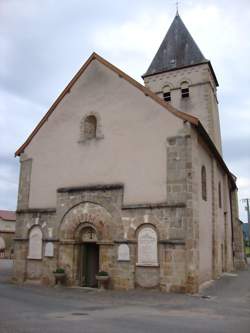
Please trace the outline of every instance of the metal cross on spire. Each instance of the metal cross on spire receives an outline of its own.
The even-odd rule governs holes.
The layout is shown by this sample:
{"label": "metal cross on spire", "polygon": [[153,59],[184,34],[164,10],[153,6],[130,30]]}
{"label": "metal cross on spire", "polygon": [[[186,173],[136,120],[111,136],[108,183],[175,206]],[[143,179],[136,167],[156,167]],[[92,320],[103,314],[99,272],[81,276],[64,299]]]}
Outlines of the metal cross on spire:
{"label": "metal cross on spire", "polygon": [[179,10],[178,12],[179,8],[179,5],[180,1],[178,0],[176,2],[176,16],[179,15]]}

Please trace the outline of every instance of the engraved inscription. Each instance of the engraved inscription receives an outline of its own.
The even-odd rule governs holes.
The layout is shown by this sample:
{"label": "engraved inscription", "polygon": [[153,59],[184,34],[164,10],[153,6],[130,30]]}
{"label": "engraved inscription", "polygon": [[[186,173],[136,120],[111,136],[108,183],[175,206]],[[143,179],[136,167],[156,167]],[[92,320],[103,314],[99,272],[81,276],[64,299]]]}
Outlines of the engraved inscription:
{"label": "engraved inscription", "polygon": [[54,246],[52,242],[47,242],[45,246],[45,250],[44,255],[47,257],[53,257],[54,255]]}
{"label": "engraved inscription", "polygon": [[39,227],[36,226],[31,229],[29,236],[29,251],[28,258],[31,259],[41,259],[42,257],[42,233]]}
{"label": "engraved inscription", "polygon": [[130,259],[129,246],[126,244],[120,244],[118,248],[118,261],[129,261]]}
{"label": "engraved inscription", "polygon": [[151,228],[149,227],[145,227],[139,231],[138,238],[138,265],[153,266],[158,265],[157,244],[157,235],[155,231]]}

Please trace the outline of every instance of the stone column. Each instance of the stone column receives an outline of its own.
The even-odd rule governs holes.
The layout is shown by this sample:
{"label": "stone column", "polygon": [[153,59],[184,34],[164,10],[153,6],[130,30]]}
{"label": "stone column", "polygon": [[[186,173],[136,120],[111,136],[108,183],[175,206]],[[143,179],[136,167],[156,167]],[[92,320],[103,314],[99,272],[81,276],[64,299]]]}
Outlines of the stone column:
{"label": "stone column", "polygon": [[216,174],[217,168],[217,164],[215,160],[216,159],[213,159],[212,164],[212,182],[211,186],[212,190],[212,243],[213,241],[212,248],[212,255],[213,261],[212,265],[213,269],[213,279],[215,279],[219,277],[221,272],[220,261],[220,255],[221,251],[220,246],[219,232],[218,217],[218,187],[217,172]]}
{"label": "stone column", "polygon": [[25,239],[17,239],[15,240],[14,251],[15,257],[13,269],[13,280],[14,282],[21,283],[25,281],[26,277],[26,272],[27,260],[26,260],[28,252],[28,241]]}
{"label": "stone column", "polygon": [[24,155],[26,154],[21,154],[20,161],[20,171],[19,180],[18,199],[17,208],[18,210],[23,209],[27,209],[29,206],[30,183],[31,178],[32,160],[33,159],[29,159]]}
{"label": "stone column", "polygon": [[113,289],[113,283],[112,278],[114,274],[114,255],[114,246],[113,242],[100,242],[99,245],[99,271],[105,271],[109,274],[110,278],[109,283],[109,288]]}
{"label": "stone column", "polygon": [[[171,203],[178,203],[182,202],[186,204],[186,207],[184,215],[184,222],[186,227],[185,234],[185,249],[186,271],[186,292],[194,293],[198,291],[199,265],[199,256],[198,247],[199,241],[198,208],[198,193],[197,188],[198,175],[196,175],[196,166],[198,162],[198,149],[197,134],[194,132],[189,124],[184,124],[184,127],[179,136],[168,138],[168,145],[167,158],[168,162],[167,167],[167,200]],[[170,258],[166,258],[170,262],[165,266],[171,269]]]}
{"label": "stone column", "polygon": [[73,285],[75,284],[74,277],[74,243],[76,242],[72,241],[68,240],[69,241],[64,241],[60,243],[59,248],[59,254],[58,267],[63,268],[64,268],[66,273],[67,285]]}
{"label": "stone column", "polygon": [[186,292],[190,293],[194,293],[198,292],[199,288],[199,220],[199,211],[198,188],[198,181],[200,180],[199,173],[197,173],[196,168],[198,164],[198,147],[197,134],[191,130],[190,135],[187,139],[186,148],[186,180],[187,184],[186,207],[186,266],[186,274],[187,278],[186,283]]}

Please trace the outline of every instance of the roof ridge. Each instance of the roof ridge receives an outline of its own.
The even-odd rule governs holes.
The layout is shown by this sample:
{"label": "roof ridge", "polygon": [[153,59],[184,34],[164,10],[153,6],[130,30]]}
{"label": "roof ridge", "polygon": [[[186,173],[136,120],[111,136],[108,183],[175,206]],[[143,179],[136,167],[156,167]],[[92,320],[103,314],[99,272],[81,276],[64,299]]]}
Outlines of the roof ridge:
{"label": "roof ridge", "polygon": [[83,73],[90,63],[95,59],[107,67],[112,70],[125,79],[140,90],[146,95],[150,97],[163,107],[176,116],[184,120],[194,124],[198,124],[198,118],[195,117],[180,111],[176,109],[172,106],[164,101],[149,89],[144,86],[124,72],[103,58],[94,51],[91,55],[72,79],[57,98],[51,106],[47,112],[42,118],[38,124],[34,129],[26,140],[18,149],[15,153],[15,156],[19,156],[31,141],[36,134],[58,105],[67,93],[69,93],[71,89],[75,83]]}
{"label": "roof ridge", "polygon": [[221,165],[228,174],[231,180],[232,184],[236,187],[235,182],[233,178],[222,157],[218,151],[215,145],[201,123],[198,118],[185,113],[178,110],[168,103],[166,102],[150,90],[116,67],[96,53],[94,51],[69,83],[58,97],[44,116],[21,147],[16,151],[15,156],[20,155],[45,122],[49,117],[56,107],[64,97],[70,90],[74,84],[92,61],[96,59],[104,65],[118,74],[140,90],[147,96],[148,96],[164,108],[176,116],[194,125],[201,136],[205,139],[207,144],[210,148],[216,158]]}

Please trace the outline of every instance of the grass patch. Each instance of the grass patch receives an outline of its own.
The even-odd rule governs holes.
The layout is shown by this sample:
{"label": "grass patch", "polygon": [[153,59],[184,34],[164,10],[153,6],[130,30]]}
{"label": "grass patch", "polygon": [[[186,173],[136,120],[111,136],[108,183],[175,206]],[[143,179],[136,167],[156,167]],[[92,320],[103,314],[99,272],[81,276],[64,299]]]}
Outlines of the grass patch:
{"label": "grass patch", "polygon": [[250,247],[246,247],[246,253],[247,257],[250,257]]}

